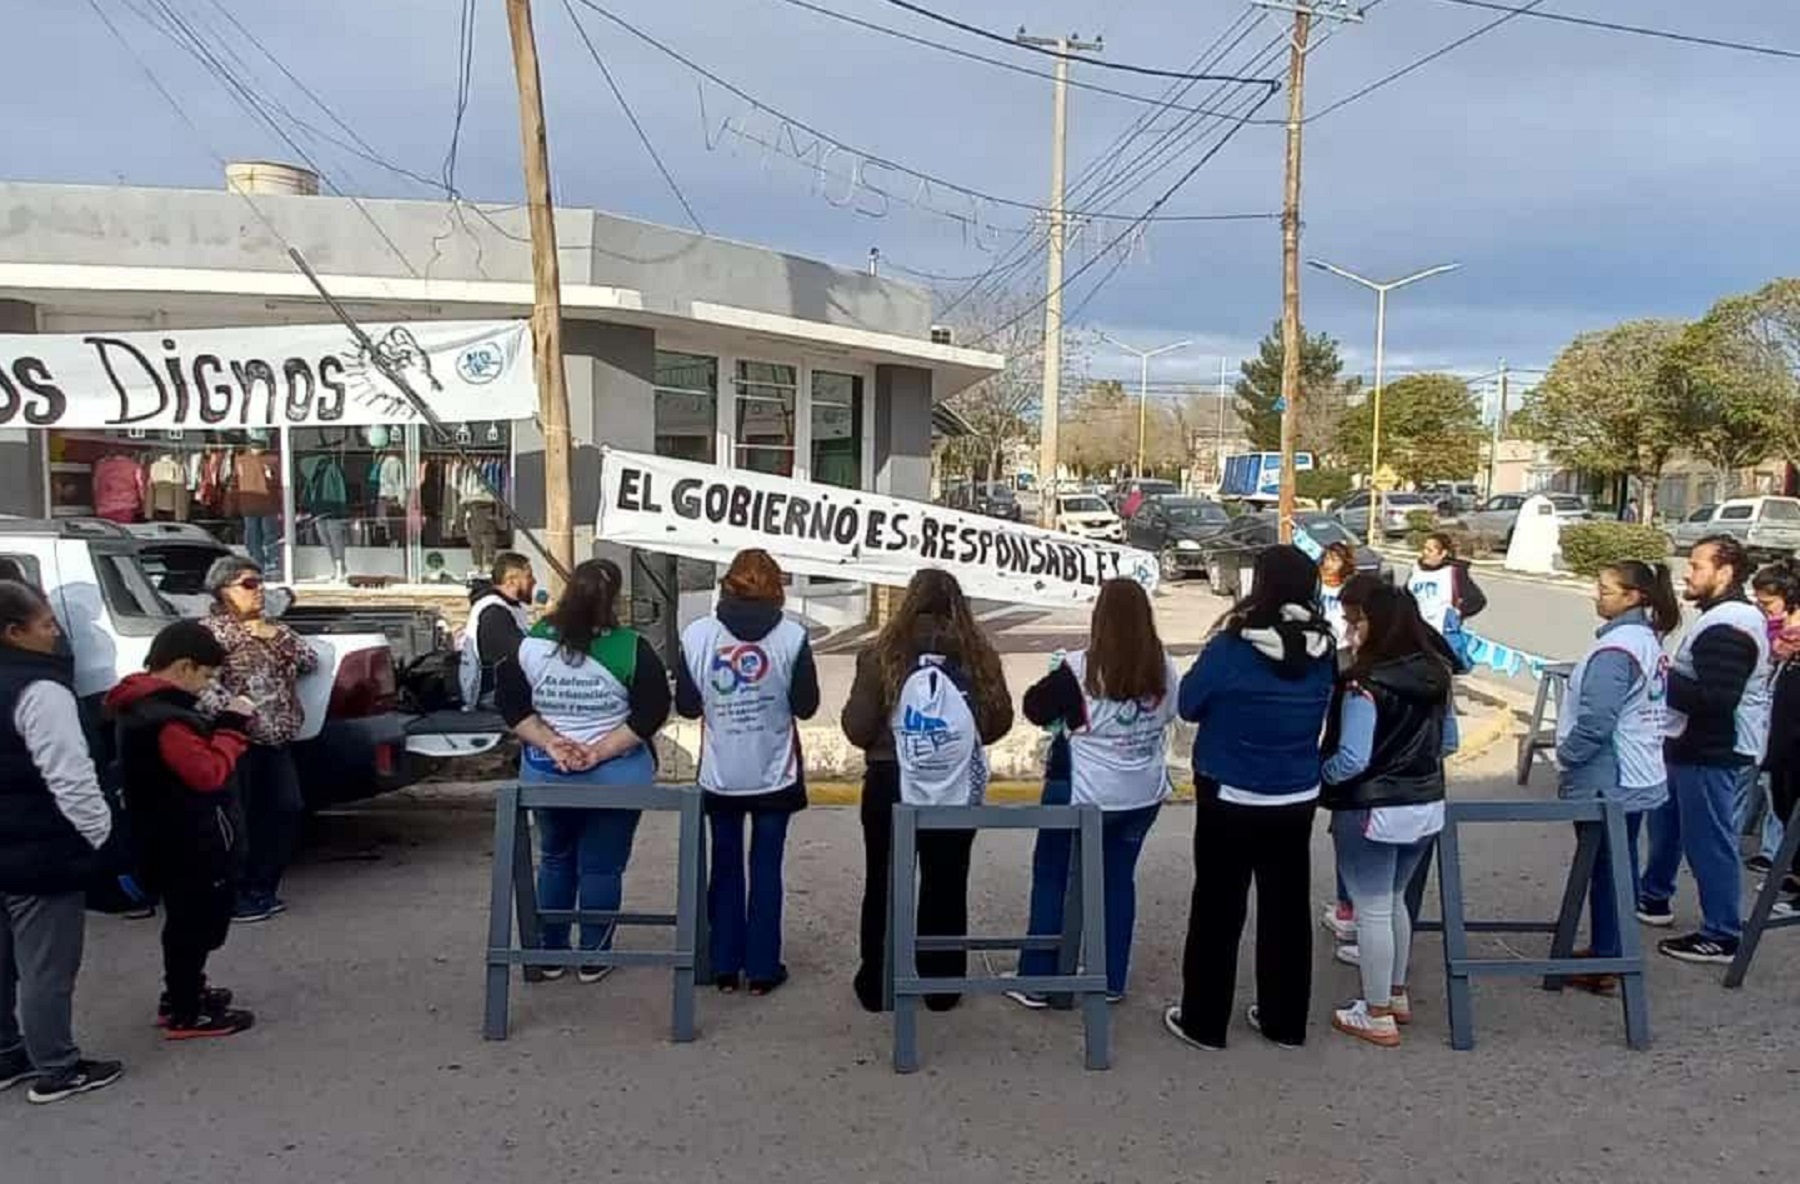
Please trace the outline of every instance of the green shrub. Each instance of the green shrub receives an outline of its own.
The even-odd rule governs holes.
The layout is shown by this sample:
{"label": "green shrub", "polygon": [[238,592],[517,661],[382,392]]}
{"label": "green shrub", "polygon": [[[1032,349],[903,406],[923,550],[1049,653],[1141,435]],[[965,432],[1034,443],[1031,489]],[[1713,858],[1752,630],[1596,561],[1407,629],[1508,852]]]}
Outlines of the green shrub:
{"label": "green shrub", "polygon": [[1427,536],[1438,530],[1436,513],[1428,510],[1414,510],[1406,513],[1406,538],[1408,545],[1416,549],[1422,546]]}
{"label": "green shrub", "polygon": [[1578,575],[1592,576],[1607,565],[1625,560],[1652,562],[1666,559],[1671,552],[1670,537],[1655,526],[1607,521],[1594,521],[1565,525],[1559,534],[1563,564]]}
{"label": "green shrub", "polygon": [[1296,473],[1296,493],[1298,497],[1315,499],[1320,502],[1341,498],[1352,489],[1352,473],[1346,469],[1317,468]]}

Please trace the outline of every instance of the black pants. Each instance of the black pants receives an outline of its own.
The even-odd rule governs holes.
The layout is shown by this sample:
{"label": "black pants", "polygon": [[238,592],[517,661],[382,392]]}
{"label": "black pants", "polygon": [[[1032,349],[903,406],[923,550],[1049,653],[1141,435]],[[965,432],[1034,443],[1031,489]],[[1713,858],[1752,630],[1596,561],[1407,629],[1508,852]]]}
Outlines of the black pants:
{"label": "black pants", "polygon": [[1262,1032],[1270,1040],[1295,1046],[1304,1042],[1310,998],[1312,925],[1310,891],[1310,849],[1315,803],[1267,807],[1239,806],[1217,800],[1217,783],[1196,779],[1195,877],[1183,962],[1182,1027],[1192,1037],[1215,1048],[1224,1046],[1234,1004],[1238,955],[1252,879],[1257,891],[1256,995]]}
{"label": "black pants", "polygon": [[[1793,824],[1795,806],[1800,803],[1800,767],[1774,767],[1769,770],[1772,809],[1784,826]],[[1800,878],[1800,850],[1797,850],[1793,865],[1787,873]]]}
{"label": "black pants", "polygon": [[199,1014],[206,980],[206,963],[209,955],[224,946],[235,904],[235,890],[229,878],[223,876],[211,881],[196,878],[176,879],[163,885],[164,923],[162,933],[165,981],[172,1016],[180,1020],[191,1020]]}
{"label": "black pants", "polygon": [[[864,776],[860,811],[865,847],[865,883],[861,909],[860,964],[853,983],[859,1000],[868,1011],[882,1011],[886,950],[893,806],[899,801],[899,777],[896,763],[870,762]],[[961,936],[969,933],[967,892],[974,831],[929,831],[918,835],[919,893],[917,925],[919,935]],[[918,954],[919,971],[922,977],[963,977],[967,971],[967,954],[955,951],[931,951]],[[926,996],[927,1007],[945,1011],[956,1005],[961,996],[949,993]]]}
{"label": "black pants", "polygon": [[293,758],[287,748],[252,745],[239,763],[239,783],[246,820],[248,851],[240,888],[242,895],[251,899],[274,895],[295,849],[303,821],[304,803]]}

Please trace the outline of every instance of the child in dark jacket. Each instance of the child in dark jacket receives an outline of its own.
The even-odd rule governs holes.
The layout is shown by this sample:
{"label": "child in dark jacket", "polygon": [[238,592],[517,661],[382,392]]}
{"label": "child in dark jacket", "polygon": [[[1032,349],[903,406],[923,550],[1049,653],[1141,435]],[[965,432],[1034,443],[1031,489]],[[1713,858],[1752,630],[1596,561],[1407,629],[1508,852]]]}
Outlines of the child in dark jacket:
{"label": "child in dark jacket", "polygon": [[130,675],[108,694],[105,707],[117,724],[119,762],[127,808],[133,820],[141,873],[163,899],[165,921],[162,938],[166,990],[159,1005],[158,1023],[169,1041],[232,1035],[252,1027],[252,1013],[231,1008],[232,992],[207,986],[205,971],[208,956],[223,946],[230,925],[244,852],[244,824],[236,786],[236,765],[250,744],[246,732],[255,706],[240,696],[210,720],[197,710],[198,695],[212,684],[226,657],[222,643],[199,621],[181,621],[164,628],[152,642],[144,673]]}

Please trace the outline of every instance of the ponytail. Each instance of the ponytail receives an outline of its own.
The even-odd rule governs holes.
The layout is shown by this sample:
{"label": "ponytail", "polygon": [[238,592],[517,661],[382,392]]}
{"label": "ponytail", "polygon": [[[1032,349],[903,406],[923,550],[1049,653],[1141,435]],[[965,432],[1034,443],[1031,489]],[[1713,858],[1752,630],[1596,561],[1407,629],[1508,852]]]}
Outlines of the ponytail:
{"label": "ponytail", "polygon": [[1627,590],[1638,593],[1646,610],[1650,614],[1652,627],[1659,636],[1667,637],[1681,625],[1681,611],[1669,566],[1663,562],[1646,563],[1636,560],[1624,560],[1603,569],[1612,573]]}

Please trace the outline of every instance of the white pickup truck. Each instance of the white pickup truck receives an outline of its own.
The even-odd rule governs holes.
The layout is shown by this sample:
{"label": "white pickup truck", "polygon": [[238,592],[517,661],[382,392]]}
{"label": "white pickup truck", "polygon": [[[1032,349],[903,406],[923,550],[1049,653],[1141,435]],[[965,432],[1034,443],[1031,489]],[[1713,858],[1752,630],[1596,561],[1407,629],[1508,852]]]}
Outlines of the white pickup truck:
{"label": "white pickup truck", "polygon": [[[315,809],[374,796],[413,783],[444,761],[491,751],[505,734],[504,722],[490,713],[449,709],[426,713],[401,710],[397,671],[423,655],[450,646],[448,631],[433,614],[416,610],[369,610],[295,607],[288,589],[271,589],[268,611],[301,634],[320,657],[318,671],[299,680],[305,719],[293,748],[308,806]],[[74,655],[76,693],[96,723],[100,698],[125,675],[142,669],[153,636],[173,619],[203,615],[211,605],[202,585],[206,568],[229,549],[198,528],[176,524],[120,525],[96,519],[24,520],[0,520],[0,556],[46,592]],[[96,725],[89,730],[97,748],[109,744],[110,730]]]}

